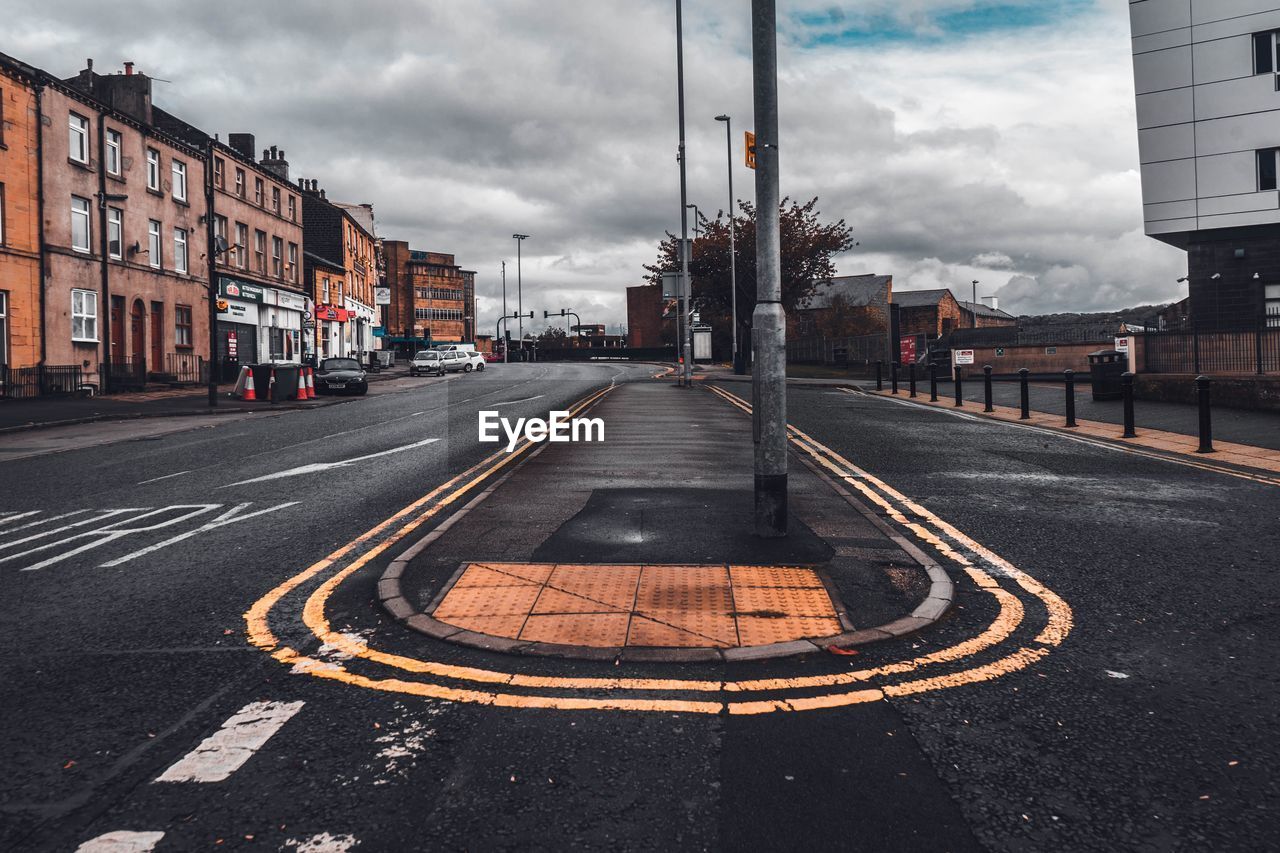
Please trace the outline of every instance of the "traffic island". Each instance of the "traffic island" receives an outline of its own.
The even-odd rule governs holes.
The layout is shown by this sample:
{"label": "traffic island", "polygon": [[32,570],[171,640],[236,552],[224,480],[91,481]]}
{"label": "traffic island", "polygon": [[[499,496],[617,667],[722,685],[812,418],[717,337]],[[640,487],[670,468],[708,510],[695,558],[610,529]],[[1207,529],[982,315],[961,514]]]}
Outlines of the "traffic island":
{"label": "traffic island", "polygon": [[391,563],[378,587],[385,608],[405,625],[433,639],[486,651],[595,660],[674,662],[751,660],[838,650],[919,630],[942,617],[954,596],[948,575],[845,489],[793,452],[790,467],[791,532],[783,539],[759,539],[752,528],[752,422],[705,388],[679,389],[658,382],[623,385],[605,396],[589,413],[605,424],[604,442],[546,444]]}

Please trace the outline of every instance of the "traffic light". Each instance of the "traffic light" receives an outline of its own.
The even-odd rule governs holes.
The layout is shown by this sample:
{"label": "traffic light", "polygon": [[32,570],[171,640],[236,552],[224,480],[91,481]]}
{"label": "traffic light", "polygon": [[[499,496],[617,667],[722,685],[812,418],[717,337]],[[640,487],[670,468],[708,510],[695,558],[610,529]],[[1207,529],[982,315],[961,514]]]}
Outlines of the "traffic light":
{"label": "traffic light", "polygon": [[745,165],[752,170],[756,168],[755,134],[750,131],[745,131]]}

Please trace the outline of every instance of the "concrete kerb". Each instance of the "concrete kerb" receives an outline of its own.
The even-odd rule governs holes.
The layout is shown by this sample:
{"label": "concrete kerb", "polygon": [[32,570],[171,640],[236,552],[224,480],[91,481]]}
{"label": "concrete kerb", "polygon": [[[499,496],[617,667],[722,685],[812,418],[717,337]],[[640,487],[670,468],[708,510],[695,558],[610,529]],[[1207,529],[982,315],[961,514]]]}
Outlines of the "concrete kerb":
{"label": "concrete kerb", "polygon": [[[930,580],[930,590],[924,601],[908,615],[879,626],[856,629],[850,624],[842,604],[836,610],[844,632],[827,637],[803,639],[765,645],[719,649],[707,647],[600,647],[523,641],[477,633],[442,622],[425,612],[418,611],[403,594],[402,578],[411,561],[416,558],[547,447],[545,443],[393,559],[382,574],[377,585],[379,599],[385,610],[404,626],[427,637],[490,652],[621,662],[654,663],[711,663],[762,660],[810,654],[831,647],[846,649],[919,631],[943,619],[955,598],[954,583],[945,570],[837,483],[792,448],[792,453],[922,568]],[[464,563],[439,589],[426,609],[433,612],[466,569]],[[829,580],[821,570],[818,575],[830,592]]]}

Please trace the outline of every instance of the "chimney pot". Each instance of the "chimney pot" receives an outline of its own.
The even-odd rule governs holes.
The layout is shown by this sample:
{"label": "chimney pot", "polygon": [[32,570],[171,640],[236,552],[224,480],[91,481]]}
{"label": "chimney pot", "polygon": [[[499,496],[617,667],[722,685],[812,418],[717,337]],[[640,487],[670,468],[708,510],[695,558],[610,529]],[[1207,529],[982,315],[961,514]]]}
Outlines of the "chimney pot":
{"label": "chimney pot", "polygon": [[124,62],[125,76],[132,76],[134,63],[130,61]]}

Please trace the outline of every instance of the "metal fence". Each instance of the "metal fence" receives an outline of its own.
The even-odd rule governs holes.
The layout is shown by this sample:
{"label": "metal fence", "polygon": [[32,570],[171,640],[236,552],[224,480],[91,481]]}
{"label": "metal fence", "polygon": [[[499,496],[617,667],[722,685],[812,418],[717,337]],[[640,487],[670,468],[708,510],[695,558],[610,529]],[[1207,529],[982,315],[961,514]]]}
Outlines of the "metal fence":
{"label": "metal fence", "polygon": [[163,379],[172,383],[189,384],[206,383],[208,379],[205,359],[201,356],[193,353],[168,353],[165,357],[165,367]]}
{"label": "metal fence", "polygon": [[119,358],[107,363],[101,364],[99,368],[101,383],[100,387],[103,391],[117,392],[125,390],[140,390],[145,388],[147,377],[147,368],[145,358]]}
{"label": "metal fence", "polygon": [[0,367],[0,398],[20,399],[44,396],[67,395],[84,392],[89,389],[84,385],[81,367],[74,365],[40,365],[20,368]]}
{"label": "metal fence", "polygon": [[1152,373],[1267,374],[1280,373],[1280,327],[1264,327],[1253,331],[1198,332],[1191,330],[1146,331],[1141,335],[1143,342],[1143,372]]}
{"label": "metal fence", "polygon": [[940,344],[946,348],[1008,347],[1024,345],[1061,345],[1083,343],[1111,343],[1118,334],[1119,324],[1080,323],[1076,324],[1053,324],[1023,327],[1017,326],[1000,326],[953,330],[941,339]]}
{"label": "metal fence", "polygon": [[[529,360],[548,361],[587,361],[604,359],[611,360],[672,361],[675,357],[674,346],[641,348],[631,347],[596,347],[540,348],[527,350]],[[519,360],[521,350],[513,347],[510,356],[511,361]]]}
{"label": "metal fence", "polygon": [[882,334],[842,337],[811,337],[787,341],[787,362],[792,363],[802,363],[858,367],[866,367],[878,361],[890,361],[888,334]]}

